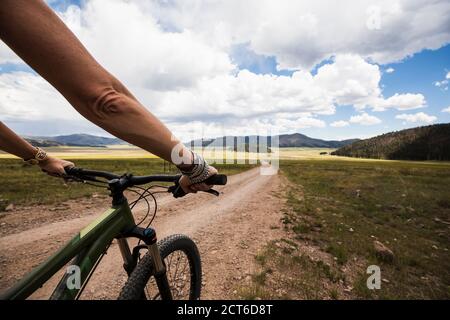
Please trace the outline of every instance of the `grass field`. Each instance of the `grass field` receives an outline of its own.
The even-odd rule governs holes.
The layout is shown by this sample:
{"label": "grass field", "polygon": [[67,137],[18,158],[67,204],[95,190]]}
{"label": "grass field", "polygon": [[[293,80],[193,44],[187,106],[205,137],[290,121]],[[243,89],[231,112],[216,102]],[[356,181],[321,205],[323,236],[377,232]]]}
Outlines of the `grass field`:
{"label": "grass field", "polygon": [[[353,161],[325,161],[311,160],[307,161],[282,161],[282,172],[293,186],[287,193],[289,209],[285,211],[284,223],[291,236],[270,245],[256,257],[262,271],[254,276],[254,287],[243,291],[243,296],[249,298],[341,298],[346,294],[354,298],[421,299],[450,299],[450,293],[450,166],[446,164],[413,162]],[[366,269],[370,265],[378,265],[381,269],[382,282],[381,290],[369,290],[366,285],[367,276]],[[392,262],[383,261],[375,254],[373,242],[376,238],[393,251],[395,257]],[[319,254],[312,258],[298,249],[305,243],[334,258],[330,263]]]}
{"label": "grass field", "polygon": [[[157,157],[137,147],[125,145],[111,145],[103,147],[72,147],[68,146],[54,147],[48,147],[44,148],[47,152],[53,156],[66,159],[122,159],[145,158],[157,158]],[[282,159],[325,159],[336,158],[328,154],[336,149],[324,148],[283,148],[279,150],[278,156]],[[220,160],[225,163],[228,160],[256,160],[259,156],[255,153],[236,152],[234,151],[210,148],[194,149],[197,152],[202,153],[211,163],[215,160]],[[0,159],[12,159],[17,158],[0,150]],[[325,151],[326,155],[319,155]]]}
{"label": "grass field", "polygon": [[[53,156],[60,158],[69,159],[128,159],[139,158],[139,159],[146,158],[157,158],[157,157],[137,147],[125,145],[109,145],[111,146],[99,147],[73,147],[69,146],[47,147],[43,148],[48,153]],[[0,159],[12,159],[16,157],[0,151]]]}
{"label": "grass field", "polygon": [[[0,190],[0,211],[4,210],[8,204],[20,205],[41,204],[54,203],[70,199],[75,199],[81,197],[90,195],[95,192],[100,192],[107,193],[107,190],[101,189],[91,186],[78,183],[65,184],[63,179],[55,178],[42,173],[37,167],[25,165],[19,159],[0,159],[0,175],[1,179]],[[146,175],[160,173],[176,172],[174,166],[168,166],[164,167],[164,163],[160,158],[128,159],[98,159],[78,159],[73,161],[79,167],[114,172],[120,174],[128,172],[137,175]],[[250,165],[235,165],[228,164],[224,165],[216,165],[223,174],[234,174],[250,168]]]}
{"label": "grass field", "polygon": [[[332,298],[366,298],[411,299],[450,298],[450,166],[449,162],[414,162],[352,159],[319,154],[330,149],[304,149],[294,148],[281,150],[281,173],[289,182],[289,188],[284,191],[287,201],[283,221],[286,232],[286,237],[270,244],[255,257],[261,271],[253,275],[253,285],[240,291],[241,296],[247,298]],[[24,166],[21,161],[4,156],[0,161],[0,211],[8,204],[23,205],[42,203],[52,203],[90,195],[100,190],[90,186],[73,183],[68,186],[60,179],[49,177],[39,171],[36,167]],[[144,158],[133,158],[137,149],[120,148],[115,149],[99,150],[104,148],[80,148],[54,149],[49,151],[67,159],[75,159],[76,166],[120,173],[131,172],[138,175],[164,172],[164,162],[149,155]],[[383,280],[381,290],[368,290],[366,284],[367,275],[366,270],[369,265],[380,265]],[[394,252],[394,261],[383,261],[374,250],[374,240],[380,241]],[[216,166],[224,173],[233,174],[248,169],[250,165],[225,164]],[[313,255],[305,254],[305,247],[317,250]]]}

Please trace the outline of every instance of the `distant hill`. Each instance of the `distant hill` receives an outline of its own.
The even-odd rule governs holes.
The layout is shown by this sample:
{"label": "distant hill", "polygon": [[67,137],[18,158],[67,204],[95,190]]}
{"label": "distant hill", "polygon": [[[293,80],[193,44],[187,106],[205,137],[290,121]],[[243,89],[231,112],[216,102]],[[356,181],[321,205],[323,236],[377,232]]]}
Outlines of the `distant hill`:
{"label": "distant hill", "polygon": [[333,155],[366,158],[400,160],[450,160],[450,123],[448,124],[439,124],[409,129],[385,134],[372,138],[355,142],[339,149],[332,153]]}
{"label": "distant hill", "polygon": [[305,135],[298,133],[287,135],[279,135],[279,147],[301,147],[324,148],[338,148],[352,143],[360,139],[352,139],[339,141],[335,140],[323,140],[319,139],[311,138]]}
{"label": "distant hill", "polygon": [[33,141],[32,144],[36,146],[46,147],[47,146],[59,146],[63,145],[68,146],[102,146],[111,145],[126,144],[126,142],[116,138],[112,138],[97,136],[86,134],[73,134],[71,135],[65,135],[49,137],[25,137],[29,141]]}
{"label": "distant hill", "polygon": [[[330,140],[332,141],[311,138],[305,135],[298,133],[290,134],[279,135],[279,147],[285,148],[290,147],[300,147],[323,148],[339,148],[359,140],[357,139],[353,139],[340,141]],[[268,141],[269,145],[271,142],[271,137],[261,136],[254,136],[226,136],[213,139],[204,139],[194,140],[186,144],[190,146],[217,147],[222,147],[225,141],[234,141],[234,149],[237,149],[239,145],[244,144],[246,150],[250,140],[253,139],[257,141]]]}
{"label": "distant hill", "polygon": [[60,146],[63,145],[59,143],[54,141],[39,139],[25,138],[29,143],[36,147],[49,147]]}

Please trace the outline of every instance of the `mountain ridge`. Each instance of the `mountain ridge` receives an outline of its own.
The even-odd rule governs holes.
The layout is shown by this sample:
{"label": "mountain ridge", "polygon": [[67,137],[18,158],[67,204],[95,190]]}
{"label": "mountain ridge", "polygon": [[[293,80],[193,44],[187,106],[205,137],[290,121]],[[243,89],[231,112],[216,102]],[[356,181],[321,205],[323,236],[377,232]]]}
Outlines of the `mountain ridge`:
{"label": "mountain ridge", "polygon": [[358,141],[343,147],[331,153],[333,155],[353,157],[366,158],[396,160],[450,160],[450,123],[438,124],[418,127],[397,131],[387,133],[368,139]]}
{"label": "mountain ridge", "polygon": [[[59,146],[79,146],[102,147],[109,145],[126,144],[128,143],[116,138],[111,138],[86,134],[72,134],[70,135],[48,136],[26,136],[25,138],[34,145],[42,147]],[[279,145],[281,148],[294,147],[329,148],[339,148],[359,140],[360,139],[334,140],[327,140],[312,138],[300,133],[286,134],[276,136],[279,140]],[[222,147],[225,141],[234,141],[235,146],[242,144],[248,144],[250,139],[257,141],[267,141],[271,145],[272,137],[253,135],[245,136],[225,136],[207,139],[198,139],[185,143],[189,146],[216,147]]]}
{"label": "mountain ridge", "polygon": [[[296,133],[292,134],[285,134],[276,136],[279,140],[279,147],[283,148],[294,147],[328,148],[338,148],[349,144],[359,140],[360,139],[349,139],[340,141],[338,140],[325,140],[312,138],[300,133]],[[225,141],[233,141],[235,146],[242,144],[248,145],[251,139],[259,141],[268,141],[268,144],[271,144],[272,137],[253,135],[249,135],[245,136],[224,136],[211,139],[196,139],[186,143],[187,146],[218,147],[222,147]]]}
{"label": "mountain ridge", "polygon": [[25,139],[31,143],[36,146],[42,147],[55,146],[82,146],[99,147],[103,147],[109,145],[127,144],[127,143],[117,138],[113,138],[98,136],[87,134],[80,133],[82,134],[76,134],[53,136],[26,136]]}

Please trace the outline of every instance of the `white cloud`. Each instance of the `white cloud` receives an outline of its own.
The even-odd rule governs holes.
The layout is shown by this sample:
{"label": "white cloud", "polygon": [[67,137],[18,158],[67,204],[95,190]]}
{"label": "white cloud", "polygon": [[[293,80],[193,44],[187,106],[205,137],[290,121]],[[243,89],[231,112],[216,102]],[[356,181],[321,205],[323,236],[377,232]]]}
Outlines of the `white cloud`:
{"label": "white cloud", "polygon": [[[408,28],[413,26],[394,26],[389,19],[405,20],[403,15],[419,18],[430,13],[426,10],[445,6],[440,2],[415,4],[425,12],[412,12],[409,2],[400,8],[395,19],[388,14],[377,37],[365,27],[367,3],[358,1],[348,5],[348,14],[355,13],[355,19],[349,19],[343,14],[331,19],[331,13],[344,12],[343,5],[330,2],[326,4],[307,1],[301,3],[248,0],[244,1],[202,2],[194,0],[155,1],[89,0],[82,9],[75,6],[68,7],[61,17],[94,55],[96,59],[128,86],[144,105],[165,121],[177,132],[186,132],[185,122],[218,131],[224,125],[235,130],[250,130],[268,127],[284,131],[294,131],[307,127],[324,127],[325,123],[316,116],[333,114],[339,105],[354,105],[358,110],[369,109],[379,112],[388,109],[406,110],[424,107],[427,102],[422,94],[407,93],[384,97],[380,88],[381,71],[377,64],[367,62],[366,56],[378,61],[399,59],[412,52],[410,47],[403,47],[387,36],[397,38],[394,30]],[[68,105],[57,92],[37,75],[20,73],[0,74],[0,119],[44,119],[49,116],[55,119],[82,119]],[[246,70],[237,71],[229,56],[230,46],[247,42],[255,52],[276,56],[283,67],[294,67],[310,65],[334,54],[333,60],[318,69],[316,76],[307,70],[297,70],[292,77],[254,74]],[[422,38],[420,48],[429,46],[432,41],[428,34],[439,29],[443,18],[439,14],[435,22],[419,35],[417,30],[405,38]],[[18,62],[18,58],[0,42],[0,62]],[[363,113],[360,122],[369,123],[377,118]],[[385,2],[379,3],[386,12],[395,9],[395,0],[393,6]],[[391,45],[380,51],[386,41]],[[367,38],[361,45],[356,42]]]}
{"label": "white cloud", "polygon": [[22,61],[6,44],[0,40],[0,64],[7,63],[12,63],[17,64],[22,63]]}
{"label": "white cloud", "polygon": [[434,84],[435,86],[443,89],[443,90],[447,90],[448,88],[448,80],[441,80],[443,81],[438,81],[434,82]]}
{"label": "white cloud", "polygon": [[318,2],[313,0],[297,1],[281,0],[276,2],[269,0],[249,0],[245,1],[235,0],[221,1],[173,0],[169,1],[155,1],[143,6],[149,11],[155,12],[164,26],[178,30],[190,29],[194,31],[215,45],[225,47],[235,43],[250,43],[251,48],[258,53],[277,57],[281,68],[308,68],[324,59],[337,54],[350,53],[357,54],[383,64],[400,60],[424,49],[436,49],[450,41],[449,16],[450,4],[447,0],[380,0],[375,2],[379,13],[380,29],[372,30],[367,27],[368,23],[375,16],[368,9],[374,6],[374,1],[370,0],[338,1],[326,0]]}
{"label": "white cloud", "polygon": [[391,67],[387,69],[386,68],[386,73],[390,73],[388,74],[395,72],[395,69]]}
{"label": "white cloud", "polygon": [[434,85],[438,87],[442,87],[448,84],[448,81],[446,80],[442,80],[444,81],[438,81],[434,82]]}
{"label": "white cloud", "polygon": [[378,110],[392,108],[403,110],[418,108],[424,106],[424,96],[409,94],[403,95],[397,94],[387,99],[383,98],[379,87],[380,73],[378,66],[370,64],[359,57],[350,55],[337,56],[332,63],[321,67],[315,76],[308,72],[302,71],[295,72],[292,77],[269,75],[258,75],[245,70],[239,72],[235,75],[223,75],[199,80],[198,87],[174,91],[159,95],[158,103],[153,103],[162,116],[169,118],[175,113],[190,119],[198,118],[209,114],[216,117],[231,116],[242,118],[258,116],[263,117],[281,116],[294,117],[295,113],[309,115],[334,114],[336,105],[354,105],[359,108],[369,107]]}
{"label": "white cloud", "polygon": [[348,126],[349,124],[349,122],[340,120],[341,121],[336,121],[331,123],[330,125],[331,127],[335,127],[339,128]]}
{"label": "white cloud", "polygon": [[[331,56],[346,53],[356,54],[382,64],[400,60],[424,49],[436,49],[450,41],[450,3],[446,0],[380,0],[375,2],[379,12],[380,30],[370,30],[367,25],[375,16],[368,9],[374,6],[373,0],[354,0],[340,1],[324,0],[319,2],[312,0],[299,1],[281,0],[276,2],[269,0],[232,0],[222,1],[176,0],[167,1],[117,0],[110,6],[111,1],[97,0],[86,0],[88,8],[100,3],[103,7],[103,14],[108,15],[119,6],[124,10],[124,15],[109,19],[107,27],[113,27],[116,22],[124,27],[119,36],[140,22],[127,19],[130,10],[135,10],[135,16],[145,15],[150,25],[158,23],[166,30],[181,31],[181,34],[190,31],[210,46],[223,49],[229,49],[231,45],[238,43],[249,43],[251,48],[257,53],[277,57],[281,68],[308,68]],[[146,34],[152,35],[151,29],[143,29],[135,35],[127,33],[128,41]],[[3,54],[0,48],[0,58],[16,60],[9,54]],[[84,16],[86,23],[97,24],[88,16]],[[111,36],[101,40],[107,43]],[[156,44],[153,49],[158,50]]]}
{"label": "white cloud", "polygon": [[201,40],[197,35],[187,30],[180,32],[164,32],[154,16],[141,12],[136,4],[123,1],[114,1],[96,0],[88,2],[82,11],[76,6],[69,7],[67,11],[62,14],[62,18],[99,61],[128,85],[144,87],[162,91],[194,86],[198,80],[213,74],[222,74],[231,72],[234,68],[226,52],[217,49]]}
{"label": "white cloud", "polygon": [[450,73],[449,71],[446,75],[444,80],[439,81],[435,81],[434,84],[437,87],[444,91],[448,91],[448,86],[450,77]]}
{"label": "white cloud", "polygon": [[47,120],[51,119],[56,120],[70,120],[82,118],[56,90],[42,78],[27,72],[17,72],[13,73],[8,73],[0,74],[0,86],[1,90],[0,101],[0,119],[5,120]]}
{"label": "white cloud", "polygon": [[309,128],[322,128],[326,127],[325,121],[309,117],[302,117],[294,120],[286,118],[265,118],[243,119],[235,119],[226,123],[220,122],[204,122],[200,121],[180,122],[169,122],[168,125],[171,130],[175,130],[178,137],[185,141],[197,139],[201,136],[206,137],[216,137],[230,135],[257,134],[264,135],[274,135],[287,132],[296,132],[300,129]]}
{"label": "white cloud", "polygon": [[361,115],[352,116],[349,121],[351,123],[353,123],[362,125],[367,126],[379,124],[382,122],[380,119],[374,116],[372,116],[366,113],[362,113]]}
{"label": "white cloud", "polygon": [[405,120],[406,122],[413,123],[418,123],[416,122],[423,123],[432,123],[436,121],[437,117],[429,115],[423,112],[418,112],[420,113],[412,114],[401,114],[396,116],[397,119]]}
{"label": "white cloud", "polygon": [[448,107],[443,109],[442,112],[450,113],[450,106]]}
{"label": "white cloud", "polygon": [[425,97],[421,94],[414,94],[408,93],[406,94],[396,94],[392,96],[387,99],[376,99],[373,104],[374,108],[373,107],[374,111],[383,111],[387,109],[408,110],[422,108],[426,106],[426,102]]}

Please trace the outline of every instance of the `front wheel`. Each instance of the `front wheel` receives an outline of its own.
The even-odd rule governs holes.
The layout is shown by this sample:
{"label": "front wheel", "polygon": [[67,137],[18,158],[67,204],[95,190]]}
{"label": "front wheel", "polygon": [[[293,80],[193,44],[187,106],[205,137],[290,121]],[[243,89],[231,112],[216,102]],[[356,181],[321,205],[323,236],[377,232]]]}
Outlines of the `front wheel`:
{"label": "front wheel", "polygon": [[[200,298],[201,286],[201,266],[200,255],[197,247],[193,241],[188,237],[184,235],[172,235],[158,242],[158,247],[166,268],[166,273],[173,299],[178,300],[196,300]],[[153,262],[149,253],[147,253],[138,264],[123,287],[119,296],[119,300],[161,299],[154,276],[154,271]]]}

